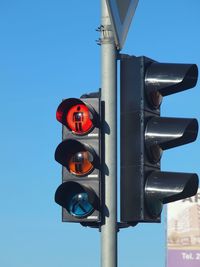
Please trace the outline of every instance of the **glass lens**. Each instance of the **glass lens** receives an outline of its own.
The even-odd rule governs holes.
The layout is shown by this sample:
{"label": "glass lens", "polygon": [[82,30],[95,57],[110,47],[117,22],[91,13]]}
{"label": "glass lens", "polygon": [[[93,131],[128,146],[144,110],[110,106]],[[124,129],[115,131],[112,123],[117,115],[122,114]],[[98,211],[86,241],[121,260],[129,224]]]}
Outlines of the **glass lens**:
{"label": "glass lens", "polygon": [[159,146],[160,145],[154,145],[150,147],[150,151],[151,153],[150,158],[152,162],[156,163],[160,161],[162,154],[163,151],[162,150]]}
{"label": "glass lens", "polygon": [[93,158],[92,154],[88,151],[81,151],[83,152],[78,152],[73,155],[72,156],[69,161],[68,170],[72,173],[76,175],[85,175],[89,173],[94,167],[93,163],[92,163],[94,159]]}
{"label": "glass lens", "polygon": [[86,105],[82,104],[77,104],[79,105],[75,105],[70,108],[66,116],[66,121],[68,126],[75,134],[82,135],[86,134],[93,128],[92,115],[90,111]]}
{"label": "glass lens", "polygon": [[73,196],[72,196],[71,200],[68,205],[70,205],[67,208],[70,214],[76,217],[80,217],[78,218],[84,217],[91,213],[94,209],[92,205],[90,203],[88,198],[88,194],[85,192],[82,192],[78,193]]}
{"label": "glass lens", "polygon": [[161,94],[157,91],[152,91],[150,94],[151,99],[152,103],[155,108],[159,108],[162,102],[162,98],[163,98]]}

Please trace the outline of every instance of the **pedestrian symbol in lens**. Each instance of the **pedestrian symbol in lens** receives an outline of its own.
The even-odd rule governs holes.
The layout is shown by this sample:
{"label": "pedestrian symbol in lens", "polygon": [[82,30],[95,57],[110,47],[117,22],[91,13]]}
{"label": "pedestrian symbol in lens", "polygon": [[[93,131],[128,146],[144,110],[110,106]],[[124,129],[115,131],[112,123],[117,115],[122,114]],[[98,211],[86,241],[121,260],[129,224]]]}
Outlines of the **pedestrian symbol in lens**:
{"label": "pedestrian symbol in lens", "polygon": [[70,214],[76,217],[84,217],[91,213],[94,209],[92,205],[89,203],[88,194],[86,192],[82,192],[74,195],[69,203],[69,206],[67,208]]}
{"label": "pedestrian symbol in lens", "polygon": [[81,151],[83,152],[78,152],[73,155],[72,156],[69,161],[69,165],[68,168],[70,172],[76,175],[84,175],[89,173],[94,167],[92,163],[93,162],[93,158],[92,154],[88,151]]}

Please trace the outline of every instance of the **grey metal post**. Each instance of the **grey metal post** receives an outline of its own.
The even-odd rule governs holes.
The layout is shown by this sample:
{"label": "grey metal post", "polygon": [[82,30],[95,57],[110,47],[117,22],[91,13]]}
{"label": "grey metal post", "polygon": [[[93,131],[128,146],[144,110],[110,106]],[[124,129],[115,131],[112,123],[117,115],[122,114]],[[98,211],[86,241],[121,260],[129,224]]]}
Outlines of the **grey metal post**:
{"label": "grey metal post", "polygon": [[111,24],[106,2],[105,0],[101,0],[101,9],[102,11],[101,18],[101,76],[102,100],[105,104],[105,124],[102,131],[105,133],[105,167],[103,172],[105,179],[105,203],[103,210],[102,218],[105,222],[101,228],[101,267],[117,267],[117,135],[117,76],[117,67],[116,50],[113,33],[111,28]]}

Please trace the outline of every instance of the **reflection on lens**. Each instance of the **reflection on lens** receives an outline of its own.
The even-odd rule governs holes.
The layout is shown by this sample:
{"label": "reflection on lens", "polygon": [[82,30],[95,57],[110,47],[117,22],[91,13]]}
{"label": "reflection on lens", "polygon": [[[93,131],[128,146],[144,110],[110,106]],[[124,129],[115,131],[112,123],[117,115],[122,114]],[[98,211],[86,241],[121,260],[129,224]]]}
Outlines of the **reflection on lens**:
{"label": "reflection on lens", "polygon": [[152,145],[150,148],[151,155],[150,156],[151,161],[155,163],[159,162],[161,158],[163,150],[162,152],[162,149],[158,146],[160,145]]}
{"label": "reflection on lens", "polygon": [[89,151],[81,151],[83,152],[78,152],[71,156],[71,159],[70,157],[68,168],[70,172],[76,175],[85,175],[89,173],[94,168],[93,161],[94,159],[92,155]]}
{"label": "reflection on lens", "polygon": [[66,123],[67,125],[70,129],[74,133],[78,135],[82,135],[86,134],[93,128],[92,115],[89,109],[86,105],[82,104],[78,104],[71,107],[68,111],[66,117]]}
{"label": "reflection on lens", "polygon": [[160,95],[159,91],[153,91],[150,93],[151,101],[152,103],[155,108],[159,108],[162,102],[162,98],[163,98],[161,94]]}
{"label": "reflection on lens", "polygon": [[67,209],[71,215],[76,216],[74,217],[79,217],[79,218],[87,216],[92,212],[93,212],[94,208],[93,207],[90,203],[88,198],[88,194],[87,193],[83,191],[83,192],[78,193],[73,196],[72,195],[71,202],[70,200]]}

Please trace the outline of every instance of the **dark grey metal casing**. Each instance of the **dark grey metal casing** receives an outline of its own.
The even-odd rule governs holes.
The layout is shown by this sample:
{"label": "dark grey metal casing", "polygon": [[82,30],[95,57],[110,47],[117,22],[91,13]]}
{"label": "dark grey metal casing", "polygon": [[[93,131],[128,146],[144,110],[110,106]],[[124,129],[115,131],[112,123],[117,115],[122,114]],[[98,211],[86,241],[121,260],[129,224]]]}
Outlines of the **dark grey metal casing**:
{"label": "dark grey metal casing", "polygon": [[123,55],[121,59],[121,119],[121,188],[121,221],[126,223],[137,222],[160,222],[160,216],[163,204],[186,198],[195,195],[198,189],[198,176],[194,173],[184,173],[160,172],[160,160],[163,150],[186,144],[195,141],[198,131],[198,124],[197,119],[160,117],[160,97],[183,91],[191,88],[196,85],[198,74],[198,67],[194,64],[159,63],[146,57],[138,57]]}
{"label": "dark grey metal casing", "polygon": [[[153,170],[160,170],[160,163],[153,164],[149,161],[145,151],[144,135],[146,122],[151,116],[159,116],[160,112],[159,109],[155,109],[152,114],[152,109],[149,105],[147,98],[145,95],[144,81],[145,67],[153,61],[144,57],[138,57],[128,56],[121,59],[121,93],[120,91],[121,109],[120,117],[121,123],[121,189],[121,222],[148,221],[155,221],[146,211],[144,200],[144,190],[146,178],[149,172]],[[160,223],[160,216],[155,220]]]}
{"label": "dark grey metal casing", "polygon": [[88,216],[84,218],[77,218],[69,214],[65,208],[62,208],[62,222],[70,222],[87,223],[95,223],[100,222],[101,218],[100,217],[101,197],[100,182],[101,178],[100,163],[101,154],[100,143],[101,138],[100,123],[100,98],[81,98],[82,101],[91,106],[95,110],[97,117],[98,125],[91,132],[86,135],[82,136],[74,135],[66,126],[62,126],[62,141],[69,139],[74,139],[84,144],[91,146],[94,150],[97,156],[99,163],[98,169],[96,168],[87,176],[82,177],[73,175],[68,171],[66,167],[62,166],[62,182],[71,181],[79,183],[83,185],[88,185],[94,190],[99,201],[99,210],[95,209],[93,213]]}

